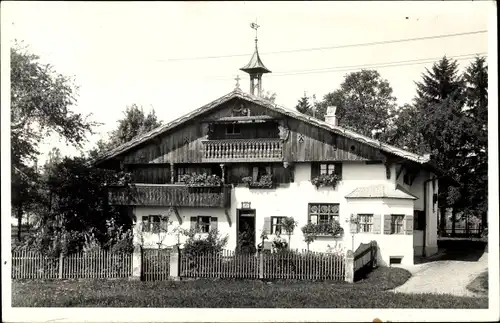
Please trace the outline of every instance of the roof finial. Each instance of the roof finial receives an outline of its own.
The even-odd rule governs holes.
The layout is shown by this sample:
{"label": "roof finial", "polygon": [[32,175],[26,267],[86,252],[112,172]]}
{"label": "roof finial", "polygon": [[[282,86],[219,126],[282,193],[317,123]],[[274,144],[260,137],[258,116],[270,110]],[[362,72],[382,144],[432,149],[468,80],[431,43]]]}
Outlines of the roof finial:
{"label": "roof finial", "polygon": [[239,85],[240,78],[238,74],[236,78],[235,77],[236,83],[235,88],[238,89],[240,89],[240,83]]}
{"label": "roof finial", "polygon": [[255,29],[255,42],[257,48],[257,43],[258,39],[257,36],[258,32],[258,28],[260,27],[257,23],[257,19],[256,17],[256,21],[255,23],[251,23],[250,25],[252,29]]}

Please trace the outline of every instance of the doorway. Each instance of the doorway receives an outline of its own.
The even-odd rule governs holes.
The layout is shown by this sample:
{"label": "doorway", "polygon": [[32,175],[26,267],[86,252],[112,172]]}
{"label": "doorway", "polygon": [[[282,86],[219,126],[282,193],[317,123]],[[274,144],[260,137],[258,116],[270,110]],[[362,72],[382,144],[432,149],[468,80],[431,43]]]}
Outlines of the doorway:
{"label": "doorway", "polygon": [[256,244],[255,229],[255,217],[256,213],[255,209],[237,209],[237,251],[245,253],[255,253],[256,249],[255,242]]}

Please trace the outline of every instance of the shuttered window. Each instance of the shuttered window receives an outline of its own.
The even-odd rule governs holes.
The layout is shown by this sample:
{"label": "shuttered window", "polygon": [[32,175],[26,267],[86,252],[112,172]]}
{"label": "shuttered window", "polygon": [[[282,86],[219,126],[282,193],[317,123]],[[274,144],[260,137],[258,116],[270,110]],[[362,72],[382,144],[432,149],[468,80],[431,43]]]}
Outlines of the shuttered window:
{"label": "shuttered window", "polygon": [[340,176],[342,176],[342,163],[338,162],[332,162],[324,163],[314,162],[312,163],[311,164],[311,179],[312,179],[320,175],[327,174],[336,174]]}
{"label": "shuttered window", "polygon": [[285,217],[271,217],[271,234],[281,234],[283,233],[282,228],[282,222]]}
{"label": "shuttered window", "polygon": [[413,224],[414,219],[413,215],[393,214],[385,214],[384,217],[384,234],[406,234],[410,235],[413,234]]}
{"label": "shuttered window", "polygon": [[168,217],[164,217],[160,215],[150,215],[146,216],[142,216],[142,231],[145,232],[158,233],[162,232],[166,232],[168,229]]}
{"label": "shuttered window", "polygon": [[374,218],[373,214],[358,214],[359,228],[359,232],[362,233],[373,233],[373,222]]}
{"label": "shuttered window", "polygon": [[399,234],[404,233],[404,215],[396,214],[392,214],[391,217],[391,234]]}
{"label": "shuttered window", "polygon": [[195,229],[197,233],[208,233],[212,230],[217,229],[217,217],[203,216],[199,216],[195,217],[191,217],[191,229]]}

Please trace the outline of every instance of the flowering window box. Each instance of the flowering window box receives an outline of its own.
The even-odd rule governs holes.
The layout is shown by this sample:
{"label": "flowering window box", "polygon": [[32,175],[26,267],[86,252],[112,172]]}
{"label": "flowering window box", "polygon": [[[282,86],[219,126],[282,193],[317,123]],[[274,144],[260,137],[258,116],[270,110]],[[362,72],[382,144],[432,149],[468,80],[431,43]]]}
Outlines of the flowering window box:
{"label": "flowering window box", "polygon": [[312,184],[317,188],[322,187],[331,187],[335,189],[338,183],[341,179],[341,178],[342,177],[337,174],[321,174],[311,180]]}

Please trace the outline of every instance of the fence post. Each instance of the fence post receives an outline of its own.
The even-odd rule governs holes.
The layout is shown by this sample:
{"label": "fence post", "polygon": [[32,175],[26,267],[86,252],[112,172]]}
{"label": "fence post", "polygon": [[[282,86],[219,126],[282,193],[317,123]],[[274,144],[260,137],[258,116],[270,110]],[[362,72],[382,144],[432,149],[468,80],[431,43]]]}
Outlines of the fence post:
{"label": "fence post", "polygon": [[169,279],[172,280],[180,280],[180,275],[179,271],[180,263],[180,254],[179,247],[180,246],[176,245],[172,248],[169,259],[170,262],[169,267],[170,265],[169,272]]}
{"label": "fence post", "polygon": [[142,267],[142,255],[143,251],[142,250],[142,246],[138,245],[136,245],[133,252],[132,257],[132,275],[129,280],[139,280],[141,279]]}
{"label": "fence post", "polygon": [[262,249],[259,254],[259,279],[263,279],[264,277],[264,253]]}
{"label": "fence post", "polygon": [[61,279],[62,279],[63,271],[63,254],[61,251],[59,256],[58,271],[58,278]]}
{"label": "fence post", "polygon": [[355,282],[354,281],[354,255],[352,251],[353,250],[348,250],[346,254],[345,263],[345,281],[351,283]]}

